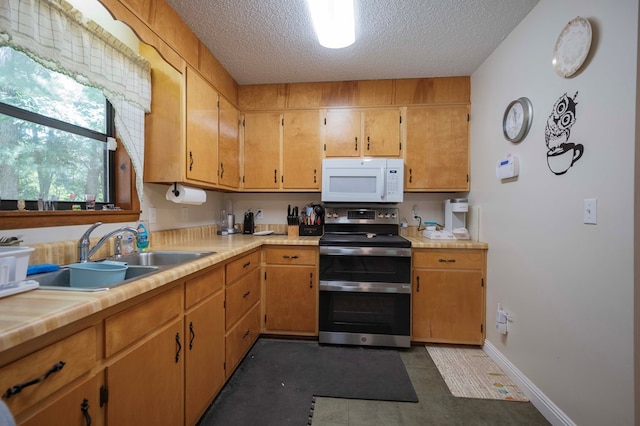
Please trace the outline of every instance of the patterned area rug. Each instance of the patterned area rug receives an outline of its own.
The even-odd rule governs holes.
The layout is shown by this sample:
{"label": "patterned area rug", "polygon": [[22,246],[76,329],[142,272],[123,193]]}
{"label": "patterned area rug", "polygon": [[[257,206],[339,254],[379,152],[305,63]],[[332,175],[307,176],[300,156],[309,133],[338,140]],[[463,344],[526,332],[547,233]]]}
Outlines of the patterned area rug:
{"label": "patterned area rug", "polygon": [[428,352],[453,395],[458,397],[520,401],[530,401],[481,348],[454,347],[446,346],[425,345]]}

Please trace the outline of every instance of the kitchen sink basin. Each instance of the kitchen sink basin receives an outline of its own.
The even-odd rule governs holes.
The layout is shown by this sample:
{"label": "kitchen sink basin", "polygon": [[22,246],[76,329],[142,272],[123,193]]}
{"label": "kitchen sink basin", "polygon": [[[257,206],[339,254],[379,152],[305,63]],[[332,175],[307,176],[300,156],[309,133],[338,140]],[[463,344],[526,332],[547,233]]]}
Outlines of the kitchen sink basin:
{"label": "kitchen sink basin", "polygon": [[122,285],[134,280],[159,271],[159,266],[146,266],[134,265],[128,267],[125,273],[124,280],[112,284],[91,286],[73,287],[70,285],[71,279],[70,269],[67,267],[63,267],[57,271],[33,275],[28,277],[31,280],[35,280],[40,284],[39,288],[47,290],[91,291],[103,291],[118,286]]}
{"label": "kitchen sink basin", "polygon": [[216,253],[214,252],[184,251],[148,251],[150,252],[137,253],[109,258],[109,260],[113,260],[121,262],[125,262],[129,265],[158,266],[173,266]]}

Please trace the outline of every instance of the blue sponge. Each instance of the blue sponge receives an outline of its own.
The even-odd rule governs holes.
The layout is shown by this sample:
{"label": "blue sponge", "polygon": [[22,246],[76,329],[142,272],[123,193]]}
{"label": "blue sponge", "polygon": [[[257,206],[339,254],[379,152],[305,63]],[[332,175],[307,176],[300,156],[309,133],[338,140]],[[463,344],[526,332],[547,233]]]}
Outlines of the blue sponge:
{"label": "blue sponge", "polygon": [[56,264],[40,264],[36,265],[29,265],[27,268],[27,276],[30,275],[48,272],[56,271],[60,269],[60,266]]}

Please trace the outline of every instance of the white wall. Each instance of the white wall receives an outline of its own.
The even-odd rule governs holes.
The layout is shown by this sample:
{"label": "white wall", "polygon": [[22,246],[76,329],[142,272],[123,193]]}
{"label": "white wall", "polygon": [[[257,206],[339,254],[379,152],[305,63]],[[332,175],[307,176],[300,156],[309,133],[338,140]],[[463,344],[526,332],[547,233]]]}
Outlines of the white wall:
{"label": "white wall", "polygon": [[[487,338],[501,353],[574,422],[581,425],[634,425],[634,336],[633,273],[634,185],[638,4],[636,0],[571,0],[561,1],[542,0],[472,76],[471,148],[472,180],[471,203],[481,207],[480,238],[489,244],[487,298]],[[555,102],[565,92],[572,96],[578,90],[577,120],[571,131],[570,142],[584,144],[584,155],[565,175],[557,176],[550,172],[546,164],[545,124]],[[586,66],[572,78],[561,78],[554,73],[550,62],[557,37],[567,22],[577,16],[588,17],[594,30],[594,42]],[[508,102],[524,95],[533,102],[534,114],[533,125],[527,138],[519,144],[511,144],[502,136],[502,117]],[[508,151],[520,157],[520,177],[515,182],[501,183],[495,178],[495,165]],[[493,327],[498,301],[513,316],[511,331],[507,336],[498,335]],[[583,202],[584,198],[598,198],[598,225],[583,225]]]}

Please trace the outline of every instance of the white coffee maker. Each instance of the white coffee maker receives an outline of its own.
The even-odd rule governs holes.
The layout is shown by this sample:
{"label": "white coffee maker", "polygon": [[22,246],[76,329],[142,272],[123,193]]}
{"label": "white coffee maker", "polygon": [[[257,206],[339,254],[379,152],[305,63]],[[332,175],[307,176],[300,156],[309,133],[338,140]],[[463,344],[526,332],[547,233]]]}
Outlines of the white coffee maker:
{"label": "white coffee maker", "polygon": [[468,199],[464,198],[445,199],[445,217],[444,230],[451,232],[459,239],[465,239],[469,238],[467,229],[466,228],[466,215],[468,211]]}

